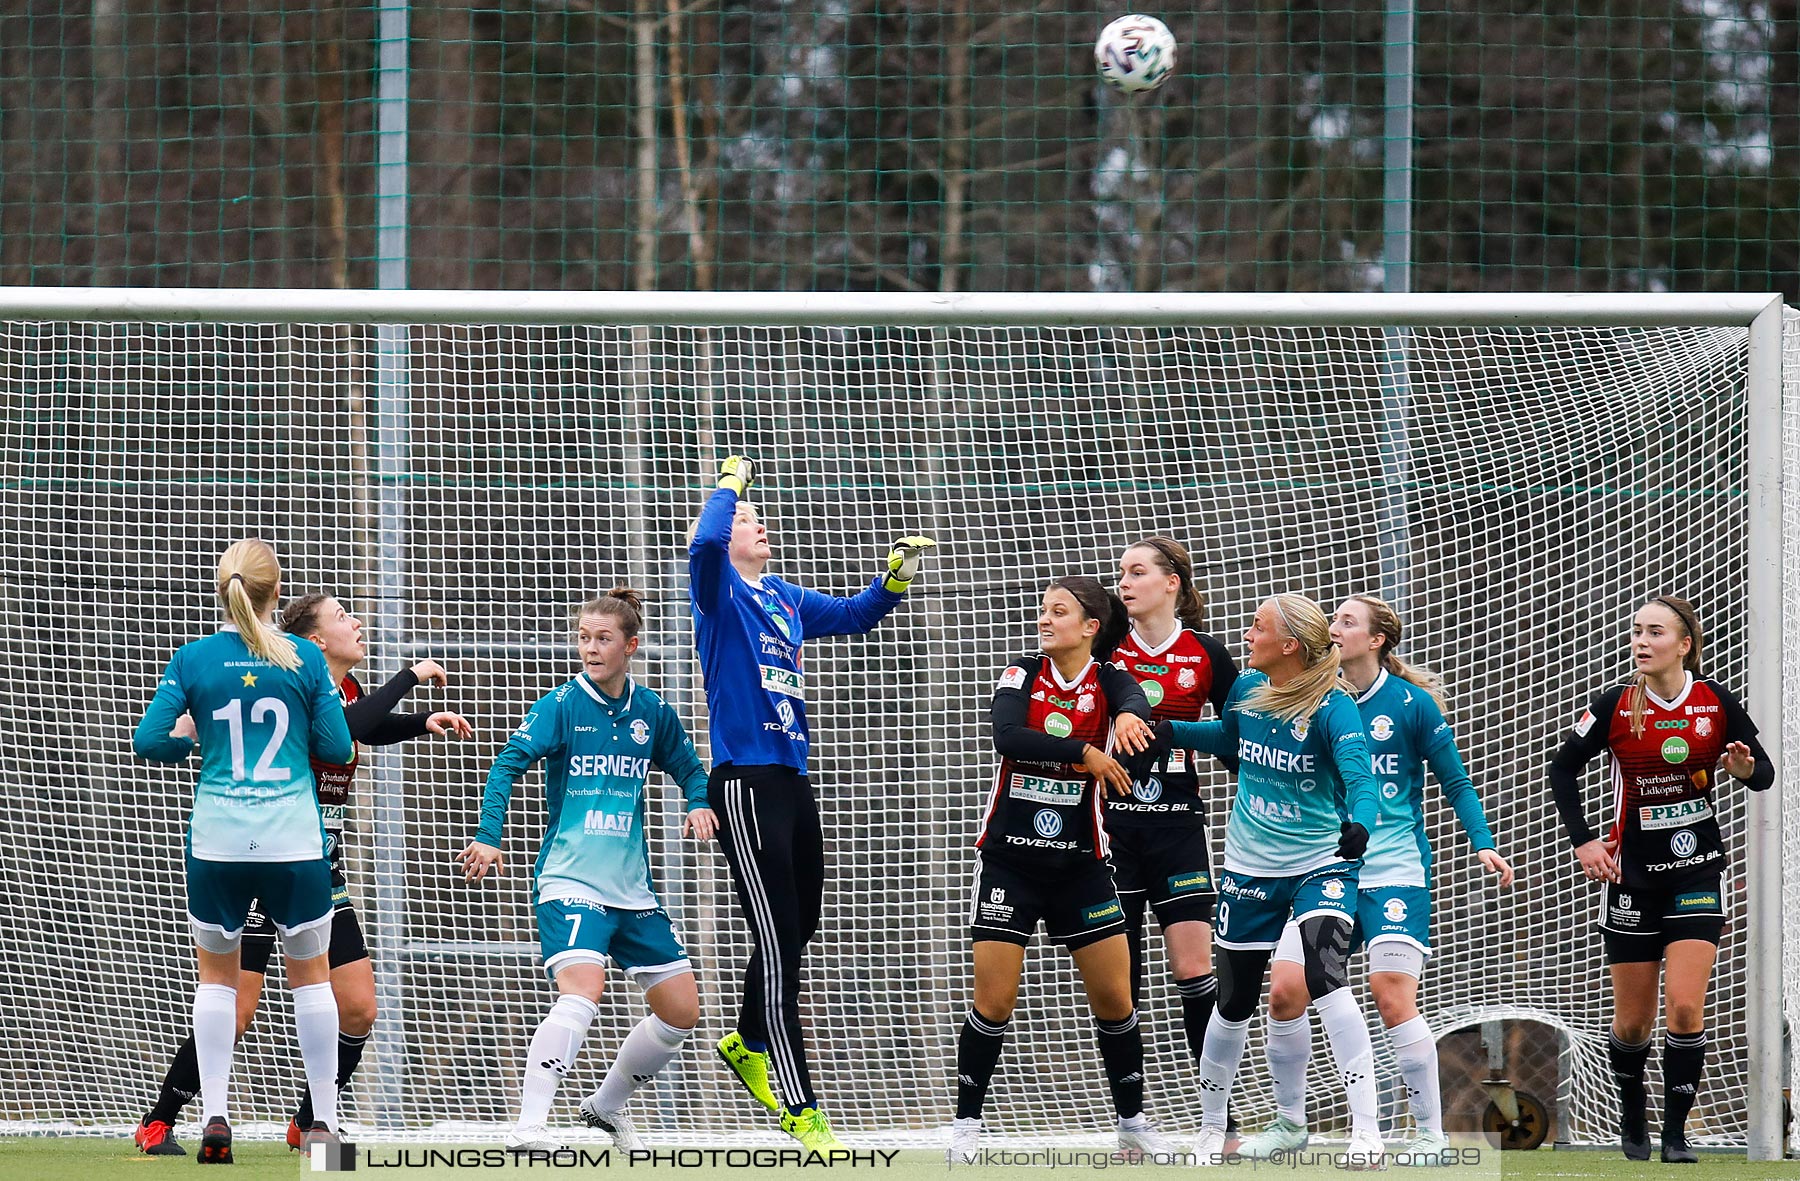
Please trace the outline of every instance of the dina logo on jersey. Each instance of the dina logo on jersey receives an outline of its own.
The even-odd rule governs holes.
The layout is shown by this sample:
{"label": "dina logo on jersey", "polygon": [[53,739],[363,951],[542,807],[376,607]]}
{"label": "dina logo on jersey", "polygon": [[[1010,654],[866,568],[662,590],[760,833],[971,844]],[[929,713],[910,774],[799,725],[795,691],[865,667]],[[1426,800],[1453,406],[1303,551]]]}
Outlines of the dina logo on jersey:
{"label": "dina logo on jersey", "polygon": [[633,741],[640,745],[648,744],[650,737],[648,724],[642,719],[634,719],[631,724],[630,731]]}
{"label": "dina logo on jersey", "polygon": [[771,599],[766,601],[761,601],[761,605],[775,627],[785,639],[793,640],[791,627],[786,617],[786,608],[777,600]]}
{"label": "dina logo on jersey", "polygon": [[1144,804],[1153,804],[1159,800],[1163,792],[1163,786],[1159,778],[1153,776],[1133,784],[1132,793],[1135,798]]}
{"label": "dina logo on jersey", "polygon": [[1404,922],[1407,916],[1407,908],[1405,902],[1398,898],[1390,898],[1384,903],[1383,910],[1384,918],[1390,923],[1398,924]]}
{"label": "dina logo on jersey", "polygon": [[1291,732],[1296,741],[1305,741],[1310,729],[1310,718],[1301,718],[1294,721]]}
{"label": "dina logo on jersey", "polygon": [[1685,762],[1689,754],[1689,744],[1681,737],[1671,735],[1663,744],[1661,748],[1661,754],[1665,761],[1671,764],[1679,764]]}
{"label": "dina logo on jersey", "polygon": [[1676,857],[1684,858],[1693,855],[1697,848],[1697,837],[1691,829],[1682,829],[1675,833],[1671,839],[1671,849]]}
{"label": "dina logo on jersey", "polygon": [[1054,737],[1062,738],[1071,736],[1074,727],[1069,718],[1059,713],[1052,713],[1047,716],[1044,723],[1044,732]]}
{"label": "dina logo on jersey", "polygon": [[1060,834],[1063,822],[1059,813],[1051,809],[1041,809],[1035,815],[1033,821],[1034,829],[1040,837],[1053,838]]}
{"label": "dina logo on jersey", "polygon": [[1372,737],[1377,741],[1387,742],[1394,734],[1394,722],[1388,715],[1379,715],[1370,722],[1369,730]]}
{"label": "dina logo on jersey", "polygon": [[1153,679],[1145,679],[1139,683],[1149,705],[1153,708],[1161,704],[1164,699],[1164,690],[1160,683]]}

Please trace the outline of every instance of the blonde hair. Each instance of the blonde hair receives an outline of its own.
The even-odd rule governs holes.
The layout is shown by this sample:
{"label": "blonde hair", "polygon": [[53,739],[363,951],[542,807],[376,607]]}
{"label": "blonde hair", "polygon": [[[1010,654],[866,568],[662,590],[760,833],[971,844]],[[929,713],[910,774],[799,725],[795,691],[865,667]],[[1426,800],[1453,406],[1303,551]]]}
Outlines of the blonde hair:
{"label": "blonde hair", "polygon": [[1370,631],[1383,637],[1384,642],[1379,655],[1380,665],[1391,674],[1409,682],[1429,695],[1441,710],[1445,709],[1444,687],[1441,677],[1431,670],[1402,660],[1397,653],[1403,630],[1402,622],[1393,607],[1384,600],[1372,594],[1351,595],[1351,600],[1363,604],[1370,612]]}
{"label": "blonde hair", "polygon": [[[1647,600],[1642,606],[1654,604],[1664,607],[1677,617],[1684,633],[1691,642],[1689,650],[1683,658],[1683,668],[1697,677],[1702,675],[1701,656],[1703,636],[1695,607],[1686,600],[1668,595],[1660,595]],[[1648,707],[1648,678],[1642,671],[1634,673],[1627,696],[1629,704],[1631,733],[1635,737],[1642,737],[1645,727],[1644,715]]]}
{"label": "blonde hair", "polygon": [[288,671],[298,670],[302,662],[293,640],[263,619],[274,605],[279,588],[281,569],[273,549],[259,538],[248,538],[234,543],[222,554],[217,571],[217,590],[229,619],[237,628],[246,646],[253,655]]}
{"label": "blonde hair", "polygon": [[1285,634],[1299,643],[1303,670],[1286,684],[1277,688],[1270,681],[1257,686],[1243,699],[1245,708],[1283,720],[1291,721],[1309,717],[1316,712],[1332,690],[1343,686],[1340,676],[1340,653],[1330,639],[1328,618],[1320,606],[1305,596],[1283,592],[1271,597],[1278,623]]}

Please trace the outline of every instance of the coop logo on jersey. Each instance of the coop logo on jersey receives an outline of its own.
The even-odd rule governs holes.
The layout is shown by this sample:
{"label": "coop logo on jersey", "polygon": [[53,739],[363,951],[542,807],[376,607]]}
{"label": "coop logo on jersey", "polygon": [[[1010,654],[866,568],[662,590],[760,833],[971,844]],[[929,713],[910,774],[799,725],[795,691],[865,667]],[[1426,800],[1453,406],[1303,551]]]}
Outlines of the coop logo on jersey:
{"label": "coop logo on jersey", "polygon": [[1383,915],[1387,922],[1395,924],[1403,923],[1407,916],[1407,908],[1405,902],[1398,898],[1389,898],[1383,906]]}
{"label": "coop logo on jersey", "polygon": [[998,683],[998,688],[1005,689],[1017,689],[1023,687],[1026,676],[1025,670],[1017,665],[1008,667],[1003,673]]}
{"label": "coop logo on jersey", "polygon": [[1160,798],[1163,792],[1163,786],[1161,780],[1154,775],[1144,780],[1133,784],[1132,793],[1135,798],[1142,803],[1151,804],[1156,803]]}
{"label": "coop logo on jersey", "polygon": [[1677,858],[1684,858],[1692,855],[1697,847],[1697,837],[1691,829],[1682,829],[1675,833],[1671,839],[1671,850]]}
{"label": "coop logo on jersey", "polygon": [[1177,681],[1180,688],[1191,689],[1197,684],[1197,675],[1194,669],[1185,666],[1178,672]]}
{"label": "coop logo on jersey", "polygon": [[1061,713],[1052,713],[1045,718],[1044,731],[1054,737],[1067,737],[1072,734],[1073,726],[1069,718]]}
{"label": "coop logo on jersey", "polygon": [[1711,734],[1713,727],[1713,720],[1707,716],[1700,716],[1694,720],[1694,729],[1697,737],[1706,737]]}
{"label": "coop logo on jersey", "polygon": [[1345,887],[1342,879],[1332,878],[1323,882],[1322,893],[1327,899],[1340,900],[1345,896]]}
{"label": "coop logo on jersey", "polygon": [[1165,695],[1164,690],[1160,683],[1154,679],[1144,679],[1140,684],[1149,705],[1154,708],[1162,703]]}
{"label": "coop logo on jersey", "polygon": [[1301,718],[1294,721],[1291,732],[1296,741],[1305,741],[1310,729],[1310,718]]}
{"label": "coop logo on jersey", "polygon": [[1372,737],[1377,741],[1386,741],[1392,737],[1394,732],[1394,722],[1388,715],[1379,715],[1370,722],[1369,730]]}
{"label": "coop logo on jersey", "polygon": [[1035,814],[1033,821],[1033,826],[1038,835],[1045,838],[1053,838],[1060,834],[1062,827],[1062,819],[1059,813],[1051,809],[1042,809]]}
{"label": "coop logo on jersey", "polygon": [[633,741],[641,745],[649,743],[650,736],[648,724],[643,719],[634,719],[630,727],[630,731]]}
{"label": "coop logo on jersey", "polygon": [[1684,739],[1678,736],[1671,736],[1662,743],[1661,754],[1666,763],[1679,764],[1685,762],[1689,754],[1689,745]]}

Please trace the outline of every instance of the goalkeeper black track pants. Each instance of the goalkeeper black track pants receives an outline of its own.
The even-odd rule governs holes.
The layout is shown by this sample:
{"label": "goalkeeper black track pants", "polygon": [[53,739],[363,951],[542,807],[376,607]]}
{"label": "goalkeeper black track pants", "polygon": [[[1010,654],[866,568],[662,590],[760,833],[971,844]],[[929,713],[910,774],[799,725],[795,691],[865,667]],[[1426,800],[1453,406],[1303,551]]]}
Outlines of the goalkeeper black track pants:
{"label": "goalkeeper black track pants", "polygon": [[746,967],[737,1030],[746,1040],[767,1043],[780,1098],[791,1108],[815,1103],[800,1018],[801,967],[805,948],[819,930],[824,880],[823,845],[818,809],[807,777],[782,765],[724,766],[714,768],[708,786],[709,803],[719,818],[718,839],[729,863],[738,899],[755,945]]}

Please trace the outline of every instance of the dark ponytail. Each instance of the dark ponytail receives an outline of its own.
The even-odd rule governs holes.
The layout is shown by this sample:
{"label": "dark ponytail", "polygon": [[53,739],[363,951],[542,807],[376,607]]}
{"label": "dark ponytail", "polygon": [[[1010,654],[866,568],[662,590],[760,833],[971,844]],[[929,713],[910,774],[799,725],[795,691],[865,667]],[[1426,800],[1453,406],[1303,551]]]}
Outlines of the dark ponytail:
{"label": "dark ponytail", "polygon": [[1121,600],[1097,579],[1090,576],[1074,575],[1054,579],[1049,586],[1062,589],[1071,595],[1082,608],[1086,617],[1098,621],[1100,626],[1093,640],[1092,654],[1095,659],[1103,662],[1109,659],[1117,645],[1125,638],[1130,626],[1129,616]]}

